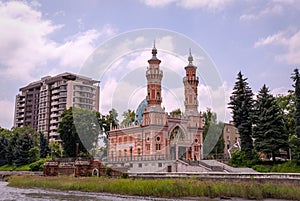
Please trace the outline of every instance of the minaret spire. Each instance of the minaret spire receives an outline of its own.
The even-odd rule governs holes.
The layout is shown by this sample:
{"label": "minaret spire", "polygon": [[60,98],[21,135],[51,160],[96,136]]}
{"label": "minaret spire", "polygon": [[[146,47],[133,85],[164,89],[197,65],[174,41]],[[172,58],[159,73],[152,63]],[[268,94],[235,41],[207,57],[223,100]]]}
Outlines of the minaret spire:
{"label": "minaret spire", "polygon": [[188,56],[189,65],[193,65],[193,57],[191,53],[191,48],[189,48],[189,58]]}
{"label": "minaret spire", "polygon": [[156,59],[157,50],[155,46],[155,39],[154,41],[152,51],[152,59]]}

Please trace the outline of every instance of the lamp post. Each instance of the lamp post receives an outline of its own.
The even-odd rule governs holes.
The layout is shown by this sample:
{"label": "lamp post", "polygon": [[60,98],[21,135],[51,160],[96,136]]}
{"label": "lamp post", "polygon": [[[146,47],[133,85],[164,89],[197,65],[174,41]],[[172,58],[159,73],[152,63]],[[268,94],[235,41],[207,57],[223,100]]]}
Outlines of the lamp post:
{"label": "lamp post", "polygon": [[78,157],[79,147],[79,143],[76,143],[76,160]]}

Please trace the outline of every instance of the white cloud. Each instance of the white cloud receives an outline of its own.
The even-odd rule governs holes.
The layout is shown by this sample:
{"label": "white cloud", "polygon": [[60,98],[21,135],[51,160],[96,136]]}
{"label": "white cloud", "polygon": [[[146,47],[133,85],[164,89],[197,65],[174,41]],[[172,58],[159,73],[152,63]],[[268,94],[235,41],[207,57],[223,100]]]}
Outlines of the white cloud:
{"label": "white cloud", "polygon": [[62,43],[51,40],[49,36],[56,31],[63,28],[63,25],[56,25],[51,21],[43,18],[42,13],[38,9],[39,6],[33,2],[34,6],[20,1],[13,1],[9,2],[0,2],[0,30],[2,30],[0,36],[0,66],[1,70],[0,75],[3,78],[11,78],[26,81],[31,81],[39,78],[38,72],[42,72],[46,73],[54,70],[49,68],[48,63],[58,63],[58,66],[53,66],[53,68],[64,68],[63,72],[69,69],[67,68],[79,68],[84,61],[92,52],[96,46],[95,42],[101,37],[105,37],[113,35],[116,31],[109,25],[104,26],[102,30],[97,30],[93,29],[78,33],[68,38]]}
{"label": "white cloud", "polygon": [[278,33],[268,36],[265,38],[261,39],[254,44],[254,47],[259,47],[269,45],[278,45],[284,47],[282,48],[285,52],[276,56],[275,59],[276,59],[281,62],[285,62],[290,65],[299,65],[300,63],[300,30],[295,31],[290,29],[287,30],[278,32]]}
{"label": "white cloud", "polygon": [[233,0],[181,0],[176,4],[184,8],[189,9],[196,9],[198,8],[212,10],[222,10],[233,2]]}
{"label": "white cloud", "polygon": [[154,7],[163,7],[168,5],[178,0],[143,0],[142,2],[146,4],[147,6]]}
{"label": "white cloud", "polygon": [[261,18],[265,16],[272,15],[278,15],[283,13],[283,6],[279,4],[271,4],[269,5],[268,5],[264,8],[256,13],[244,14],[240,16],[240,20],[244,21],[251,20],[256,20]]}
{"label": "white cloud", "polygon": [[1,127],[10,129],[12,126],[13,122],[12,118],[14,115],[14,102],[6,100],[0,100],[0,106],[1,110],[0,119],[0,125]]}
{"label": "white cloud", "polygon": [[200,9],[217,10],[221,10],[233,3],[232,2],[235,0],[145,0],[141,2],[144,2],[147,6],[156,7],[162,7],[170,5],[174,3],[176,4],[174,5],[187,9]]}

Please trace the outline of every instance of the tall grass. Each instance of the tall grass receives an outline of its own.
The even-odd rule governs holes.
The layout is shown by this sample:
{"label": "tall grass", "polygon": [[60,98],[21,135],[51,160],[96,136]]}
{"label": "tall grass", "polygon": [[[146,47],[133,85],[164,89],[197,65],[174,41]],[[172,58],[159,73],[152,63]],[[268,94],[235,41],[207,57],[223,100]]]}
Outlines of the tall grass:
{"label": "tall grass", "polygon": [[13,176],[9,178],[9,186],[12,186],[26,188],[36,188],[66,190],[74,190],[90,192],[102,192],[118,194],[141,196],[148,196],[169,198],[190,197],[210,197],[212,198],[224,196],[229,197],[239,197],[247,199],[261,199],[268,198],[281,199],[300,200],[300,186],[286,184],[260,183],[253,181],[243,182],[211,181],[202,181],[195,178],[183,179],[168,179],[154,180],[132,179],[123,179],[88,177],[83,177],[77,178],[65,176],[52,177],[32,176]]}

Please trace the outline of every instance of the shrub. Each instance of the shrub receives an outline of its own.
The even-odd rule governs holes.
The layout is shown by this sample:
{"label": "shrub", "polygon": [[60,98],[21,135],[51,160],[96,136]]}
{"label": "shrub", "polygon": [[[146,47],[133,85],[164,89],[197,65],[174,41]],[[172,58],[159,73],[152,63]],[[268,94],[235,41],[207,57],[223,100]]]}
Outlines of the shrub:
{"label": "shrub", "polygon": [[43,169],[44,164],[46,160],[47,159],[41,159],[39,160],[34,162],[29,165],[30,170],[33,171],[42,171]]}

